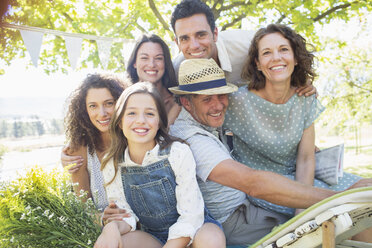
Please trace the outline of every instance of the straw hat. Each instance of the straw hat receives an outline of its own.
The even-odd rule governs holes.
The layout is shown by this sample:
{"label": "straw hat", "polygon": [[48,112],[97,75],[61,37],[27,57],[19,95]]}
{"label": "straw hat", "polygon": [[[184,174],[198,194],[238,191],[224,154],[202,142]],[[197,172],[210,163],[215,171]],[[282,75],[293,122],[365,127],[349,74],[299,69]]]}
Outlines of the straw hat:
{"label": "straw hat", "polygon": [[237,86],[226,82],[224,72],[217,64],[213,59],[189,59],[183,61],[180,66],[179,71],[179,86],[168,88],[172,93],[180,95],[189,94],[201,94],[206,95],[225,94],[233,92],[237,90]]}

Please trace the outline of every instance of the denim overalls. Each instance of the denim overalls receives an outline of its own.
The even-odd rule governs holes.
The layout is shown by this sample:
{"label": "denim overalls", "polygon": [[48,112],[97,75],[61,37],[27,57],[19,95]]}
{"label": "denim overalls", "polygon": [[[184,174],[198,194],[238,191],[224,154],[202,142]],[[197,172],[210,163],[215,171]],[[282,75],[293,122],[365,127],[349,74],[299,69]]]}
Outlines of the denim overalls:
{"label": "denim overalls", "polygon": [[[169,228],[176,222],[179,216],[176,207],[177,201],[175,193],[176,182],[174,173],[169,162],[168,158],[166,158],[146,166],[124,167],[121,168],[121,174],[124,191],[126,199],[133,211],[137,216],[141,225],[141,229],[146,232],[151,234],[164,244],[167,241]],[[220,224],[212,218],[205,207],[204,216],[204,222],[209,222],[214,223],[222,228]],[[170,146],[162,150],[159,149],[159,155],[169,155],[170,151]]]}

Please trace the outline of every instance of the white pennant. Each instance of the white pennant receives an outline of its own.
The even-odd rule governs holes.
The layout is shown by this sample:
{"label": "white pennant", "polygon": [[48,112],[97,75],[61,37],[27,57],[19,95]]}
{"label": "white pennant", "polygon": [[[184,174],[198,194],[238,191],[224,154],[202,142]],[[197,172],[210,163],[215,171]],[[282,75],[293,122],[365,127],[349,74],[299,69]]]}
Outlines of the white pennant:
{"label": "white pennant", "polygon": [[65,38],[64,36],[67,52],[71,67],[75,70],[77,64],[77,60],[79,59],[81,51],[82,42],[82,38],[65,36]]}
{"label": "white pennant", "polygon": [[35,67],[37,67],[38,63],[38,60],[42,43],[43,33],[39,32],[24,30],[20,30],[21,35],[25,45],[31,57],[31,59]]}
{"label": "white pennant", "polygon": [[131,55],[133,50],[136,43],[136,41],[134,40],[125,40],[123,43],[123,53],[124,61],[125,65],[126,65]]}
{"label": "white pennant", "polygon": [[104,70],[105,68],[106,70],[107,66],[110,56],[110,52],[112,41],[110,40],[96,40],[98,49],[99,56],[101,63],[101,64],[103,67]]}

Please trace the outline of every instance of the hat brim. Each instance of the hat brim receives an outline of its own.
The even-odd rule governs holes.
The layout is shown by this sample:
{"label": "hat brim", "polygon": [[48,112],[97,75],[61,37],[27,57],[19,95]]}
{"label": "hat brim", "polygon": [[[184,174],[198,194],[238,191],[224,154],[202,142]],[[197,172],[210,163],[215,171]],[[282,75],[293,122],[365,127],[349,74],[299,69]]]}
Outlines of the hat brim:
{"label": "hat brim", "polygon": [[236,85],[229,83],[226,84],[228,85],[219,87],[208,89],[197,91],[188,91],[180,90],[178,86],[176,87],[167,88],[174,94],[181,95],[197,94],[202,95],[209,95],[226,94],[234,92],[238,90],[238,88]]}

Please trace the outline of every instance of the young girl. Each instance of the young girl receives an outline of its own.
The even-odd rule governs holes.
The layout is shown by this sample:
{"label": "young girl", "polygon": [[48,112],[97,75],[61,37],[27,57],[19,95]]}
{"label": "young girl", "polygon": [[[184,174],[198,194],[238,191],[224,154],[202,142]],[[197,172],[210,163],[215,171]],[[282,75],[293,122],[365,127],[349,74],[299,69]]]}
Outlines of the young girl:
{"label": "young girl", "polygon": [[[167,116],[162,99],[152,84],[148,83],[137,83],[127,88],[120,97],[116,105],[110,128],[112,140],[111,146],[102,164],[102,169],[108,198],[132,215],[120,221],[113,221],[106,224],[94,247],[187,247],[192,243],[191,247],[225,247],[225,237],[218,223],[205,211],[203,199],[196,180],[195,163],[191,151],[187,145],[176,141],[167,134]],[[135,231],[138,220],[142,231]]]}

